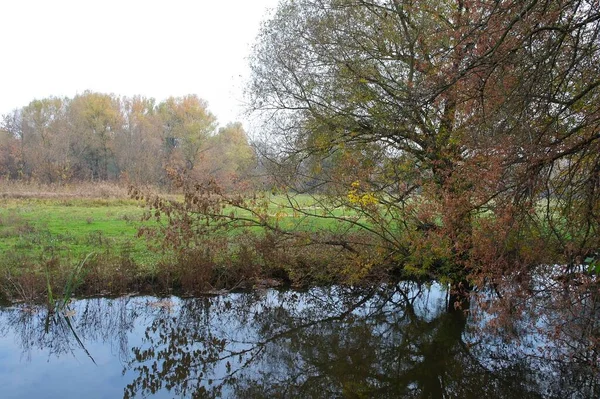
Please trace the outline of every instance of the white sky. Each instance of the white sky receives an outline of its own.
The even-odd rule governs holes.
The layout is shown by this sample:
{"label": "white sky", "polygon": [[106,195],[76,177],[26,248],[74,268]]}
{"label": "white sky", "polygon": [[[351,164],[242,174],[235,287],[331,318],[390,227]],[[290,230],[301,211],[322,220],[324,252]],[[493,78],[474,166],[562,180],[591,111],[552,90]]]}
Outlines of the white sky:
{"label": "white sky", "polygon": [[129,96],[137,94],[162,100],[168,97],[195,94],[209,102],[209,110],[215,114],[221,124],[242,119],[243,83],[248,74],[247,60],[262,20],[268,16],[267,9],[276,7],[277,0],[64,0],[1,0],[0,5],[0,55],[0,115],[24,106],[33,100],[52,96],[71,97],[86,90]]}

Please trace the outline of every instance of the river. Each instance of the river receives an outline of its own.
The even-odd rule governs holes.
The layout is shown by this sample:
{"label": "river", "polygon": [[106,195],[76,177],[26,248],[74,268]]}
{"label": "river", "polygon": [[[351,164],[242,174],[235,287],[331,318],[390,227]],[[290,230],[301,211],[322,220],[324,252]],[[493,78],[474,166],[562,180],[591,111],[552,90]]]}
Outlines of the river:
{"label": "river", "polygon": [[[315,288],[303,291],[273,289],[192,298],[135,296],[73,300],[62,312],[51,314],[41,305],[17,304],[0,308],[0,390],[2,398],[126,398],[133,397],[332,398],[592,398],[600,395],[597,345],[592,352],[584,332],[591,321],[571,320],[555,308],[549,313],[540,312],[547,304],[531,303],[507,322],[484,305],[491,299],[483,297],[464,303],[462,309],[451,305],[445,288],[437,284],[421,285],[410,281],[367,288],[339,287]],[[598,307],[594,305],[589,311],[597,328]]]}

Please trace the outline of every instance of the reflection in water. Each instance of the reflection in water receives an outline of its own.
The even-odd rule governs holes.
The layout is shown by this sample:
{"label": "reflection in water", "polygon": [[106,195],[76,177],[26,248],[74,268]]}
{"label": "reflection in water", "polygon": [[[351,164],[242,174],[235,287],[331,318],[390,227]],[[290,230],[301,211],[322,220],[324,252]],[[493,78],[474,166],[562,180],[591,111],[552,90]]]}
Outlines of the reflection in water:
{"label": "reflection in water", "polygon": [[26,361],[32,361],[31,354],[39,350],[48,352],[49,359],[62,357],[67,355],[76,356],[79,350],[83,351],[93,363],[93,355],[86,350],[85,342],[94,341],[104,342],[113,345],[117,345],[119,358],[125,360],[129,358],[128,354],[129,350],[127,335],[134,328],[135,320],[145,311],[138,306],[132,306],[131,298],[125,297],[117,299],[108,299],[100,298],[76,301],[72,304],[66,312],[49,314],[44,306],[33,306],[25,305],[7,308],[3,309],[0,315],[0,336],[14,335],[15,343],[19,346]]}
{"label": "reflection in water", "polygon": [[306,292],[270,291],[186,299],[127,298],[80,300],[71,305],[71,317],[57,316],[49,319],[41,309],[20,307],[6,308],[0,314],[0,337],[13,336],[27,362],[36,363],[34,353],[45,350],[47,365],[74,357],[81,363],[91,363],[100,347],[108,347],[113,355],[110,361],[104,356],[95,368],[116,367],[120,368],[123,397],[216,397],[356,397],[481,398],[599,397],[598,346],[590,346],[590,339],[598,336],[598,303],[591,300],[575,314],[570,315],[555,306],[556,296],[541,297],[515,313],[510,322],[500,324],[488,308],[484,311],[479,301],[464,305],[469,309],[455,310],[439,286],[421,287],[411,282],[365,290],[333,287],[312,289]]}

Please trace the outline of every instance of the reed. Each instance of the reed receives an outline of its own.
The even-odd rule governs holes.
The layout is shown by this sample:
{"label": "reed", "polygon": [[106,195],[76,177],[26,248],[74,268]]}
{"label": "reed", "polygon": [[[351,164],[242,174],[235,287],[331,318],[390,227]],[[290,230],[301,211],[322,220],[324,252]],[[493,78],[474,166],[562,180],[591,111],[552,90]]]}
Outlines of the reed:
{"label": "reed", "polygon": [[89,259],[96,255],[92,252],[90,253],[80,262],[73,268],[64,286],[62,297],[59,298],[55,298],[52,290],[50,279],[50,273],[47,266],[46,269],[47,295],[48,312],[53,313],[63,311],[65,310],[72,297],[73,293],[81,283],[84,271],[85,271],[85,266]]}

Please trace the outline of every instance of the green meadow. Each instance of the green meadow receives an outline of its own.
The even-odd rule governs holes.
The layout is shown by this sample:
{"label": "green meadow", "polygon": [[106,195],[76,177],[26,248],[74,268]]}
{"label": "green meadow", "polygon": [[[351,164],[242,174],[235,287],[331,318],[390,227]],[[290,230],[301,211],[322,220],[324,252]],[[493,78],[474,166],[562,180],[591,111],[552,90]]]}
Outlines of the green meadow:
{"label": "green meadow", "polygon": [[0,252],[4,254],[3,258],[26,257],[32,261],[36,259],[43,260],[55,257],[66,260],[80,260],[90,253],[118,254],[125,251],[140,265],[150,264],[156,261],[157,255],[148,250],[145,240],[136,236],[143,210],[138,202],[121,199],[47,199],[27,198],[25,199],[5,199],[0,202]]}
{"label": "green meadow", "polygon": [[[138,229],[143,226],[151,226],[156,224],[155,220],[142,221],[142,216],[145,210],[143,202],[122,197],[96,198],[80,197],[46,198],[33,195],[28,197],[0,198],[0,254],[25,256],[31,260],[55,257],[71,260],[82,259],[90,253],[100,253],[110,255],[118,255],[124,251],[140,266],[151,266],[161,259],[161,254],[149,248],[146,238],[138,236]],[[352,228],[352,222],[366,222],[353,211],[342,207],[337,208],[325,203],[323,198],[307,195],[297,195],[288,197],[283,195],[273,195],[266,198],[267,206],[257,206],[258,212],[265,212],[271,224],[276,224],[284,230],[307,231],[329,231]],[[232,213],[238,217],[257,218],[247,211],[228,207],[223,210],[224,215]],[[225,234],[237,234],[235,229]],[[253,228],[254,232],[263,228]],[[0,266],[4,262],[0,258]]]}
{"label": "green meadow", "polygon": [[[116,252],[125,247],[137,263],[148,264],[156,260],[158,255],[149,250],[145,238],[137,236],[138,228],[143,225],[153,224],[153,221],[140,221],[145,208],[141,202],[123,199],[49,199],[28,198],[24,199],[0,199],[0,251],[5,254],[12,252],[21,252],[33,257],[46,258],[50,256],[57,256],[63,258],[81,258],[92,252]],[[270,217],[278,219],[283,228],[298,227],[309,230],[320,228],[334,227],[338,222],[290,211],[283,197],[272,198],[268,211]],[[301,198],[303,212],[321,216],[322,210],[307,196]],[[338,216],[349,212],[340,210],[335,212]],[[246,214],[242,210],[235,214]]]}

